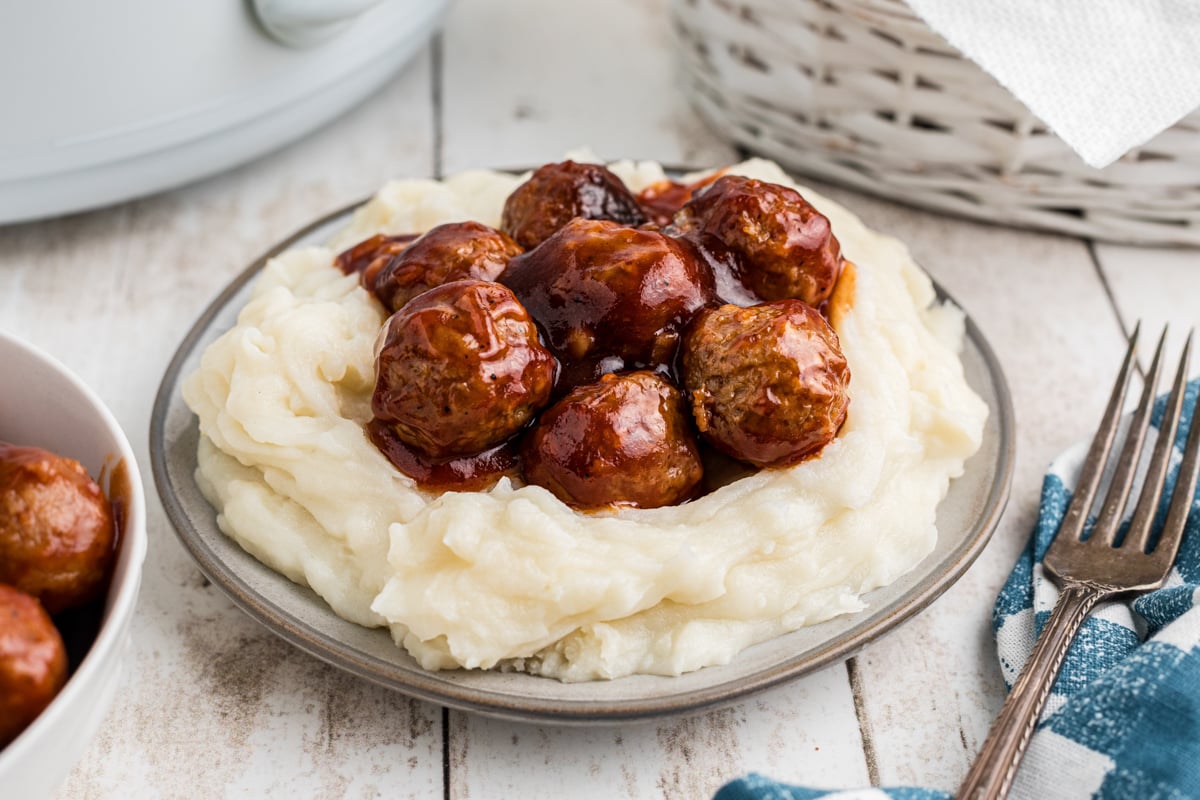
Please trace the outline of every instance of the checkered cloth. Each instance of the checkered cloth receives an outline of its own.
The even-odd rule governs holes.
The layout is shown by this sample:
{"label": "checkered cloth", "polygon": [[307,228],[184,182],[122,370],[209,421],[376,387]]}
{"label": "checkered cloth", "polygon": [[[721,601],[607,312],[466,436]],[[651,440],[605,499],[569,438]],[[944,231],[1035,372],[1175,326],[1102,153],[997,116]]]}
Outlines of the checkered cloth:
{"label": "checkered cloth", "polygon": [[[1025,800],[1200,798],[1200,574],[1200,493],[1197,494],[1176,563],[1164,587],[1131,600],[1101,603],[1082,628],[1070,650],[1009,797]],[[1028,545],[998,597],[993,614],[993,628],[1004,678],[1011,688],[1057,598],[1058,588],[1044,575],[1041,561],[1065,512],[1088,447],[1084,443],[1065,452],[1052,463],[1044,481],[1038,521]],[[779,784],[757,774],[728,783],[716,794],[716,800],[931,800],[951,797],[946,791],[915,788],[872,789],[829,792]],[[1173,487],[1200,381],[1189,384],[1168,487]],[[1160,420],[1166,399],[1160,397],[1152,424]]]}

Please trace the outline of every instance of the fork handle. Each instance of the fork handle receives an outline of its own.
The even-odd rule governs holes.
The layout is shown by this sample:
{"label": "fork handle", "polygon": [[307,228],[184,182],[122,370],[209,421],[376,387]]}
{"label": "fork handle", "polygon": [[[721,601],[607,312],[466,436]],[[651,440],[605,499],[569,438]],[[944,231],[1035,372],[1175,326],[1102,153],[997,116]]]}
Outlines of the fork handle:
{"label": "fork handle", "polygon": [[1069,582],[1063,587],[1057,602],[1028,659],[990,731],[973,765],[959,789],[955,800],[999,800],[1006,796],[1068,649],[1083,622],[1099,600],[1111,593],[1106,588]]}

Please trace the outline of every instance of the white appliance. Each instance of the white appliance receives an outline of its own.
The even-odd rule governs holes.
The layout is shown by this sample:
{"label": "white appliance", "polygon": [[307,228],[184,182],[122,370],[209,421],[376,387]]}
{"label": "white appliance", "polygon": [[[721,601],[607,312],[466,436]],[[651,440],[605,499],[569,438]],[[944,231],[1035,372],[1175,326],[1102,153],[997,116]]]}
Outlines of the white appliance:
{"label": "white appliance", "polygon": [[100,206],[175,186],[249,160],[304,134],[362,100],[400,68],[426,42],[445,14],[446,0],[40,0],[27,2],[0,2],[0,223],[23,221]]}

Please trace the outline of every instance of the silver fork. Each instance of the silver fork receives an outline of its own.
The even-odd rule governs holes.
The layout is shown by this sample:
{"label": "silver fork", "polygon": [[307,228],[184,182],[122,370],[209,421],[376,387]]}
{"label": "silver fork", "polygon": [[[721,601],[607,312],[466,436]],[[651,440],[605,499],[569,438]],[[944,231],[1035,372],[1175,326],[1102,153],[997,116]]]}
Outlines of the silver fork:
{"label": "silver fork", "polygon": [[1192,334],[1186,341],[1135,511],[1121,542],[1116,542],[1145,439],[1161,369],[1166,330],[1162,334],[1138,405],[1133,415],[1103,506],[1089,537],[1081,538],[1116,436],[1123,403],[1134,366],[1139,326],[1131,335],[1129,348],[1100,426],[1089,449],[1074,496],[1044,560],[1044,567],[1060,586],[1061,594],[1027,661],[957,795],[957,800],[995,800],[1006,796],[1067,651],[1084,620],[1099,601],[1115,595],[1148,591],[1162,586],[1175,559],[1192,501],[1200,462],[1200,416],[1194,414],[1175,488],[1159,538],[1150,553],[1146,552],[1164,486],[1183,403]]}

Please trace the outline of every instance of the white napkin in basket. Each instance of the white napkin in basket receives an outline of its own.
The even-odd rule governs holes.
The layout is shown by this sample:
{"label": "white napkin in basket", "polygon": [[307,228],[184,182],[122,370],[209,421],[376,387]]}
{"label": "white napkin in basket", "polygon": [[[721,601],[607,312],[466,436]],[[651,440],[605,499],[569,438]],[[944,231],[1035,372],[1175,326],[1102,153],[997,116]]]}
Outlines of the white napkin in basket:
{"label": "white napkin in basket", "polygon": [[1188,0],[904,0],[933,29],[1002,84],[1094,168],[1103,167],[1148,140],[1200,105],[1200,2]]}

